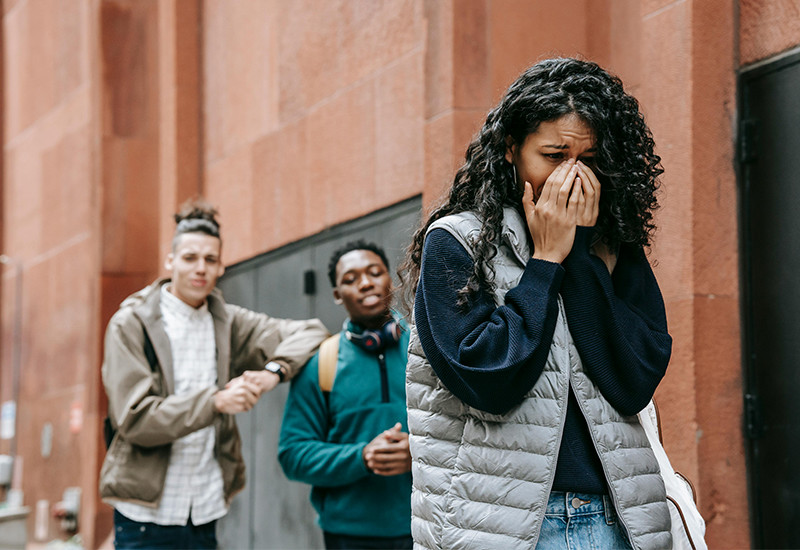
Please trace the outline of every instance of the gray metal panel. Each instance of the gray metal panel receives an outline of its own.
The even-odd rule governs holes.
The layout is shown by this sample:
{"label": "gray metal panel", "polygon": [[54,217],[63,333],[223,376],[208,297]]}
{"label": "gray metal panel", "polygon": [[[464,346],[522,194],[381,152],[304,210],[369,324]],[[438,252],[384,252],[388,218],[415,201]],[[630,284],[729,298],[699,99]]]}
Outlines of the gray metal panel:
{"label": "gray metal panel", "polygon": [[796,290],[800,268],[800,154],[800,55],[744,76],[743,82],[743,117],[747,125],[746,155],[742,167],[744,186],[742,197],[743,201],[745,284],[745,311],[748,359],[748,398],[751,445],[750,457],[751,499],[753,509],[755,546],[772,548],[800,548],[800,531],[796,524],[800,511],[800,425],[796,412],[797,395],[800,391],[800,370],[796,365],[800,352],[800,339],[797,335],[800,324],[800,293]]}
{"label": "gray metal panel", "polygon": [[242,271],[226,274],[220,281],[218,286],[223,293],[226,302],[239,305],[250,304],[254,303],[256,298],[256,273],[253,271]]}
{"label": "gray metal panel", "polygon": [[[228,515],[219,522],[218,535],[221,548],[298,549],[322,548],[322,541],[308,497],[310,489],[305,485],[288,481],[281,471],[277,461],[277,446],[281,421],[289,386],[283,384],[264,397],[251,412],[237,415],[236,419],[242,438],[242,449],[247,469],[247,483],[244,490],[234,498]],[[311,298],[303,295],[302,278],[297,276],[298,270],[309,264],[310,250],[301,249],[291,253],[282,255],[272,262],[257,264],[251,269],[230,271],[220,285],[228,302],[265,312],[274,317],[301,319],[310,318]]]}
{"label": "gray metal panel", "polygon": [[[252,434],[255,458],[252,465],[254,492],[252,501],[253,511],[253,548],[274,549],[306,549],[323,547],[321,535],[315,523],[316,515],[309,501],[310,488],[306,485],[288,481],[277,462],[277,455],[281,421],[289,388],[288,384],[283,384],[260,401],[258,408],[253,410],[254,428]],[[256,310],[265,311],[275,317],[303,319],[312,317],[312,296],[306,296],[303,292],[303,274],[311,264],[311,251],[309,247],[301,247],[260,265],[257,271],[257,295]]]}
{"label": "gray metal panel", "polygon": [[255,488],[252,503],[252,548],[267,549],[311,549],[324,547],[320,531],[316,524],[316,514],[309,501],[310,486],[290,481],[284,475],[277,461],[277,449],[283,412],[289,388],[289,384],[283,384],[270,393],[252,412],[254,422],[252,435],[255,457],[251,469],[252,475],[251,484]]}
{"label": "gray metal panel", "polygon": [[[249,546],[251,518],[249,512],[252,507],[253,485],[249,479],[244,489],[233,498],[228,515],[218,523],[217,534],[220,548],[241,548]],[[219,285],[228,303],[243,305],[255,302],[256,290],[256,273],[251,271],[241,271],[237,273],[228,275]],[[247,466],[253,463],[254,459],[252,439],[249,435],[253,432],[251,413],[236,415],[237,426],[242,436],[242,453]],[[248,479],[252,474],[248,469],[247,473]],[[241,544],[247,540],[246,546]]]}
{"label": "gray metal panel", "polygon": [[[412,234],[419,222],[421,201],[418,197],[328,230],[318,235],[230,268],[220,284],[228,301],[274,316],[299,319],[313,317],[319,317],[333,333],[338,331],[347,313],[333,302],[332,291],[327,275],[328,261],[334,250],[348,241],[360,238],[375,242],[386,249],[392,271],[396,270]],[[236,498],[227,517],[220,522],[218,532],[221,548],[308,549],[323,547],[321,532],[316,523],[316,515],[309,501],[310,486],[287,480],[277,462],[277,447],[282,416],[289,385],[282,385],[262,399],[251,413],[236,416],[242,435],[248,471],[248,485],[244,492]],[[309,296],[304,294],[304,272],[314,270],[316,283],[316,294]]]}
{"label": "gray metal panel", "polygon": [[[249,512],[252,508],[252,502],[254,487],[252,480],[252,470],[246,470],[247,482],[244,489],[233,498],[227,516],[218,522],[217,533],[219,548],[231,549],[251,547],[247,541],[251,540],[250,531],[252,520]],[[252,421],[250,417],[251,413],[237,415],[237,425],[242,436],[242,450],[247,468],[254,462],[252,439],[249,435],[252,431]]]}
{"label": "gray metal panel", "polygon": [[255,310],[264,311],[275,317],[299,319],[309,318],[312,314],[312,306],[313,296],[304,295],[303,274],[310,267],[312,259],[310,247],[303,247],[284,254],[260,265],[256,271],[257,275],[257,292]]}
{"label": "gray metal panel", "polygon": [[393,218],[386,221],[381,227],[384,246],[386,253],[391,265],[390,266],[395,282],[398,282],[396,274],[397,269],[404,260],[406,255],[406,250],[411,241],[414,233],[418,228],[420,220],[420,213],[418,210],[406,213],[404,216]]}

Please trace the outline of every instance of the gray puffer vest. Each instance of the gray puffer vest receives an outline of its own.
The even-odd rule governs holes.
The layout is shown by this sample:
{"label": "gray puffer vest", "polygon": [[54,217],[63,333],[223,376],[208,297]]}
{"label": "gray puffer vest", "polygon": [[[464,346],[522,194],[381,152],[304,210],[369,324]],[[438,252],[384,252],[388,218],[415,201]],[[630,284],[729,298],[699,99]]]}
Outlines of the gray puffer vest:
{"label": "gray puffer vest", "polygon": [[[441,382],[426,359],[414,326],[410,338],[407,372],[407,398],[413,480],[412,503],[412,532],[416,549],[532,549],[536,545],[553,480],[565,420],[569,387],[572,387],[592,435],[617,512],[635,550],[671,548],[670,517],[658,464],[636,416],[622,416],[608,403],[584,371],[567,325],[563,307],[559,298],[559,315],[546,366],[537,382],[521,403],[504,415],[492,414],[470,407],[452,394]],[[527,240],[527,226],[518,211],[506,207],[501,246],[492,261],[495,273],[495,303],[503,305],[505,293],[518,284],[531,253]],[[429,227],[446,229],[472,254],[473,245],[481,224],[473,213],[462,213],[440,219]]]}

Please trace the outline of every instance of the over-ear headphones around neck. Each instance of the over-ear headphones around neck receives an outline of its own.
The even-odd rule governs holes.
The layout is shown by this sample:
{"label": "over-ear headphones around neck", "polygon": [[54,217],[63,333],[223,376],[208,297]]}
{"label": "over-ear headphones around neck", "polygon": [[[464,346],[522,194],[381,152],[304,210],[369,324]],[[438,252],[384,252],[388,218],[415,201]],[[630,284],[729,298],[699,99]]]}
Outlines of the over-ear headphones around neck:
{"label": "over-ear headphones around neck", "polygon": [[360,333],[356,333],[348,330],[348,320],[345,320],[343,327],[344,334],[347,339],[361,348],[370,352],[377,353],[389,346],[396,345],[400,340],[402,328],[394,319],[389,319],[380,329],[376,330],[365,329]]}

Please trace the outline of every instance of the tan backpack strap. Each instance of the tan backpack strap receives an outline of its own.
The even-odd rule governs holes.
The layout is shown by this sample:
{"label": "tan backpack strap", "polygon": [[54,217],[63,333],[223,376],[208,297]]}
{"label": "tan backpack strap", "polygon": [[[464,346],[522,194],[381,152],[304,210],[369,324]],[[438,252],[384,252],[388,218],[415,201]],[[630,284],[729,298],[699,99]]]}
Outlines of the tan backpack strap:
{"label": "tan backpack strap", "polygon": [[319,385],[322,392],[330,392],[332,388],[336,374],[338,359],[338,352],[339,348],[340,334],[336,334],[326,339],[321,345],[319,352],[318,369]]}

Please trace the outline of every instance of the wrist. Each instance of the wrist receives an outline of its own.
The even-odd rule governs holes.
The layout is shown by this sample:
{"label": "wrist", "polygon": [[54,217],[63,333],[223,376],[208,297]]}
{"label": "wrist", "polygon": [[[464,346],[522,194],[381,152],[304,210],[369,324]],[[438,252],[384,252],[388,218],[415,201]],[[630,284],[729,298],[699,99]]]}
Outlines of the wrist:
{"label": "wrist", "polygon": [[594,226],[577,226],[576,229],[574,244],[573,249],[585,250],[588,252],[596,233]]}
{"label": "wrist", "polygon": [[222,412],[221,409],[222,405],[221,400],[222,398],[220,394],[222,390],[217,390],[212,396],[212,407],[214,412],[218,414]]}
{"label": "wrist", "polygon": [[361,461],[364,468],[367,472],[372,473],[373,473],[372,469],[369,467],[368,462],[367,453],[369,445],[365,444],[362,448],[360,453],[361,457]]}
{"label": "wrist", "polygon": [[285,381],[286,375],[282,365],[276,361],[270,361],[264,366],[264,370],[273,374],[277,376],[279,380],[279,383]]}
{"label": "wrist", "polygon": [[532,259],[549,262],[550,263],[559,264],[565,259],[558,254],[554,253],[550,254],[544,253],[540,253],[537,251],[532,255]]}

